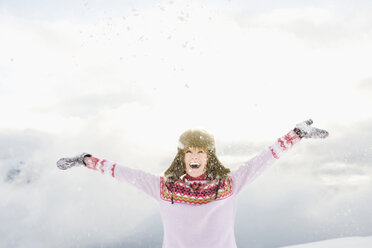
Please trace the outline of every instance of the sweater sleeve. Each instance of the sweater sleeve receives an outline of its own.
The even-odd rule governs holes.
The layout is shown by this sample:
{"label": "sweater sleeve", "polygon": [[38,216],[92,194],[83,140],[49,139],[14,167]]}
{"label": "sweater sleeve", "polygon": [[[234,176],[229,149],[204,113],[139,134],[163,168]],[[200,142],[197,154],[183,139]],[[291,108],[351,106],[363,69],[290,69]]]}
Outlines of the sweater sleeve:
{"label": "sweater sleeve", "polygon": [[160,200],[160,176],[156,176],[141,170],[130,168],[105,159],[101,159],[94,157],[90,157],[90,159],[86,165],[87,168],[101,172],[103,174],[109,175],[115,178],[119,181],[126,182],[134,186],[157,200]]}
{"label": "sweater sleeve", "polygon": [[246,185],[250,183],[255,179],[276,161],[285,152],[296,143],[302,139],[292,130],[287,134],[280,138],[272,145],[267,148],[258,155],[247,161],[231,174],[233,186],[233,190],[235,194],[238,194]]}

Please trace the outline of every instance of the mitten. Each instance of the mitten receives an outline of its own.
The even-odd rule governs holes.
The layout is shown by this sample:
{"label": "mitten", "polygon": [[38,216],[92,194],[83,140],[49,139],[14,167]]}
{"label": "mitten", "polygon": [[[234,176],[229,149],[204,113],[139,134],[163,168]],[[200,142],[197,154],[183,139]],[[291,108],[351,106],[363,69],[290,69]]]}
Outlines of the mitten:
{"label": "mitten", "polygon": [[325,130],[316,128],[311,126],[311,124],[314,122],[310,119],[308,120],[307,120],[297,124],[294,129],[294,130],[300,138],[324,138],[328,137],[329,133]]}
{"label": "mitten", "polygon": [[59,159],[57,162],[57,167],[60,169],[64,170],[68,169],[72,167],[83,166],[85,166],[84,159],[86,157],[91,157],[91,155],[87,153],[83,153],[74,157],[64,158]]}

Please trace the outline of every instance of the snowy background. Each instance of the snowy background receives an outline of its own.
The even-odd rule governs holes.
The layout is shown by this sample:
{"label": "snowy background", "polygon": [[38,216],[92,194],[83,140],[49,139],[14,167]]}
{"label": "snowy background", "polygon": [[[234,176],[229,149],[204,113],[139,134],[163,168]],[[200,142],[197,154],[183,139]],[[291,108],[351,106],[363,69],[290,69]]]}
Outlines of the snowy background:
{"label": "snowy background", "polygon": [[334,239],[301,247],[341,247],[340,242],[347,247],[371,247],[372,225],[372,72],[372,2],[367,0],[277,1],[210,0],[202,1],[177,0],[157,1],[76,0],[58,1],[1,0],[0,7],[0,247],[80,247],[84,248],[107,247],[162,247],[162,226],[157,203],[132,187],[83,168],[59,171],[54,163],[60,158],[86,152],[130,166],[161,175],[170,164],[176,153],[177,139],[182,132],[191,127],[202,127],[215,134],[218,156],[223,163],[233,169],[259,152],[303,120],[313,118],[314,125],[328,130],[331,136],[325,140],[304,140],[290,151],[239,196],[236,226],[237,247],[270,248]]}

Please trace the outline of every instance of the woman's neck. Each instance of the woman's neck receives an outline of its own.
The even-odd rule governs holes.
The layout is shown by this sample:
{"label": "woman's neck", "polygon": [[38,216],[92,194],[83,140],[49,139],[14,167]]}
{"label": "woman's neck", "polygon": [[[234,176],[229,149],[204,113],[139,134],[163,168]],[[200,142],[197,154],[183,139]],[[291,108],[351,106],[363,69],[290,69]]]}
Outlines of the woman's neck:
{"label": "woman's neck", "polygon": [[183,179],[183,180],[192,181],[200,181],[207,180],[207,177],[206,173],[203,174],[197,177],[193,177],[188,174],[186,174],[184,178]]}

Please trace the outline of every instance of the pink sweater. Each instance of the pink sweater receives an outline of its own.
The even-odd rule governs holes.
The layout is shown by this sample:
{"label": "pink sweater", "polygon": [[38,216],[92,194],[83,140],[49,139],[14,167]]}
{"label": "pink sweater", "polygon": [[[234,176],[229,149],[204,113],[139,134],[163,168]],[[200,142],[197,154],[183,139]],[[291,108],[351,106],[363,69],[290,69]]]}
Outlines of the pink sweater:
{"label": "pink sweater", "polygon": [[118,180],[126,182],[138,188],[159,202],[164,231],[163,244],[163,248],[236,248],[234,230],[234,226],[236,211],[236,197],[247,184],[251,182],[256,178],[289,148],[300,140],[295,132],[291,131],[288,134],[280,138],[271,146],[239,167],[238,169],[232,172],[229,178],[221,182],[217,180],[203,182],[196,193],[195,182],[181,181],[171,185],[166,183],[164,178],[139,170],[126,167],[107,160],[103,160],[92,157],[92,163],[87,164],[88,168],[100,171],[104,174],[109,174]]}

